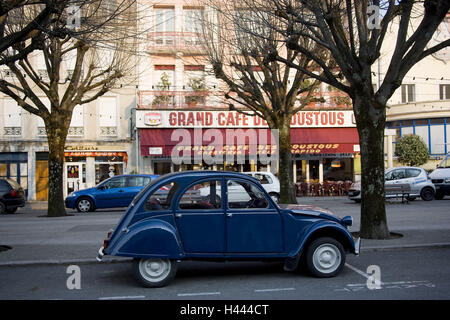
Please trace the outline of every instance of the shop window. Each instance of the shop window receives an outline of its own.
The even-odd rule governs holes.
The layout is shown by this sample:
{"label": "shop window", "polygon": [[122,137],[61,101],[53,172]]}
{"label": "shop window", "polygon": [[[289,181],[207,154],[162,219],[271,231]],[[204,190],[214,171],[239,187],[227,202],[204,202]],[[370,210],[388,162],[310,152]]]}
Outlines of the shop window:
{"label": "shop window", "polygon": [[195,210],[202,210],[221,209],[221,183],[217,180],[212,181],[207,181],[196,184],[187,190],[180,199],[179,206],[180,209]]}
{"label": "shop window", "polygon": [[420,136],[425,144],[430,151],[429,140],[429,133],[428,131],[429,127],[427,126],[416,126],[415,129],[415,135]]}
{"label": "shop window", "polygon": [[445,134],[443,125],[431,125],[430,128],[430,134],[431,134],[430,138],[431,144],[430,148],[431,150],[431,154],[445,154],[445,138],[444,136]]}

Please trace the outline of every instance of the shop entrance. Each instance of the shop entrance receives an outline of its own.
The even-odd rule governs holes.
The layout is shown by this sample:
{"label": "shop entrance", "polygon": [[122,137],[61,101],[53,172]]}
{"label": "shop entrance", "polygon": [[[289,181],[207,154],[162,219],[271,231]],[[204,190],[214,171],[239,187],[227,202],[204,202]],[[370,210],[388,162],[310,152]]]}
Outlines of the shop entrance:
{"label": "shop entrance", "polygon": [[309,173],[310,181],[313,182],[319,182],[319,160],[309,160]]}
{"label": "shop entrance", "polygon": [[85,189],[86,179],[86,163],[65,163],[65,169],[67,176],[66,188],[67,194],[78,190]]}

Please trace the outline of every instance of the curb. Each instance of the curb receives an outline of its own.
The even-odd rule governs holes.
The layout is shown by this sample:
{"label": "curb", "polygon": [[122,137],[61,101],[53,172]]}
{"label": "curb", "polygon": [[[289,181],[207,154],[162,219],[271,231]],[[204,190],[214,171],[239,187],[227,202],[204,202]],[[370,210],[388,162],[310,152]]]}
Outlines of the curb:
{"label": "curb", "polygon": [[[79,264],[91,264],[120,263],[129,262],[133,260],[132,258],[108,258],[100,262],[93,258],[91,259],[79,259],[57,260],[29,260],[10,262],[0,262],[0,267],[25,266],[47,266],[56,265]],[[360,253],[367,252],[392,251],[402,249],[408,249],[431,248],[443,248],[450,247],[450,243],[431,243],[427,244],[397,245],[377,247],[376,246],[362,247]]]}

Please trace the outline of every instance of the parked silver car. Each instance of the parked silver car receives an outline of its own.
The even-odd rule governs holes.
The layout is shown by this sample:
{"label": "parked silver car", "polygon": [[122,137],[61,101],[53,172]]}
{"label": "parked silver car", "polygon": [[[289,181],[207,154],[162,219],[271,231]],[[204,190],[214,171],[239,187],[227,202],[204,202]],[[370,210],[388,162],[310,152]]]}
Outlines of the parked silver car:
{"label": "parked silver car", "polygon": [[[398,167],[390,169],[385,172],[385,184],[410,184],[411,192],[407,200],[413,200],[420,196],[425,201],[430,201],[434,199],[435,191],[435,187],[424,168],[414,167]],[[361,182],[359,181],[352,184],[349,190],[348,196],[352,200],[359,202],[361,201]]]}

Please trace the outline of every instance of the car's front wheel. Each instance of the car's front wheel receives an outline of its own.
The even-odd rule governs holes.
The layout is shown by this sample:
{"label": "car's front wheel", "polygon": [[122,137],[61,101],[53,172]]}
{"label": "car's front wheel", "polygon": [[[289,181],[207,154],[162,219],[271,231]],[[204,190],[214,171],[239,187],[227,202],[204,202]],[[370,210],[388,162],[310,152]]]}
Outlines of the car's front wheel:
{"label": "car's front wheel", "polygon": [[94,211],[94,204],[92,200],[88,198],[81,198],[77,201],[76,206],[76,208],[78,212],[82,212],[84,213],[92,211]]}
{"label": "car's front wheel", "polygon": [[177,271],[177,263],[175,260],[163,259],[135,259],[133,262],[133,271],[136,278],[143,286],[148,287],[162,287],[166,285],[174,278]]}
{"label": "car's front wheel", "polygon": [[433,189],[429,187],[426,187],[422,189],[420,195],[422,199],[422,200],[426,201],[430,201],[434,199],[435,193]]}
{"label": "car's front wheel", "polygon": [[323,278],[336,276],[342,269],[345,263],[345,252],[341,243],[333,238],[323,237],[315,240],[308,246],[306,253],[306,264],[308,269],[314,276]]}

